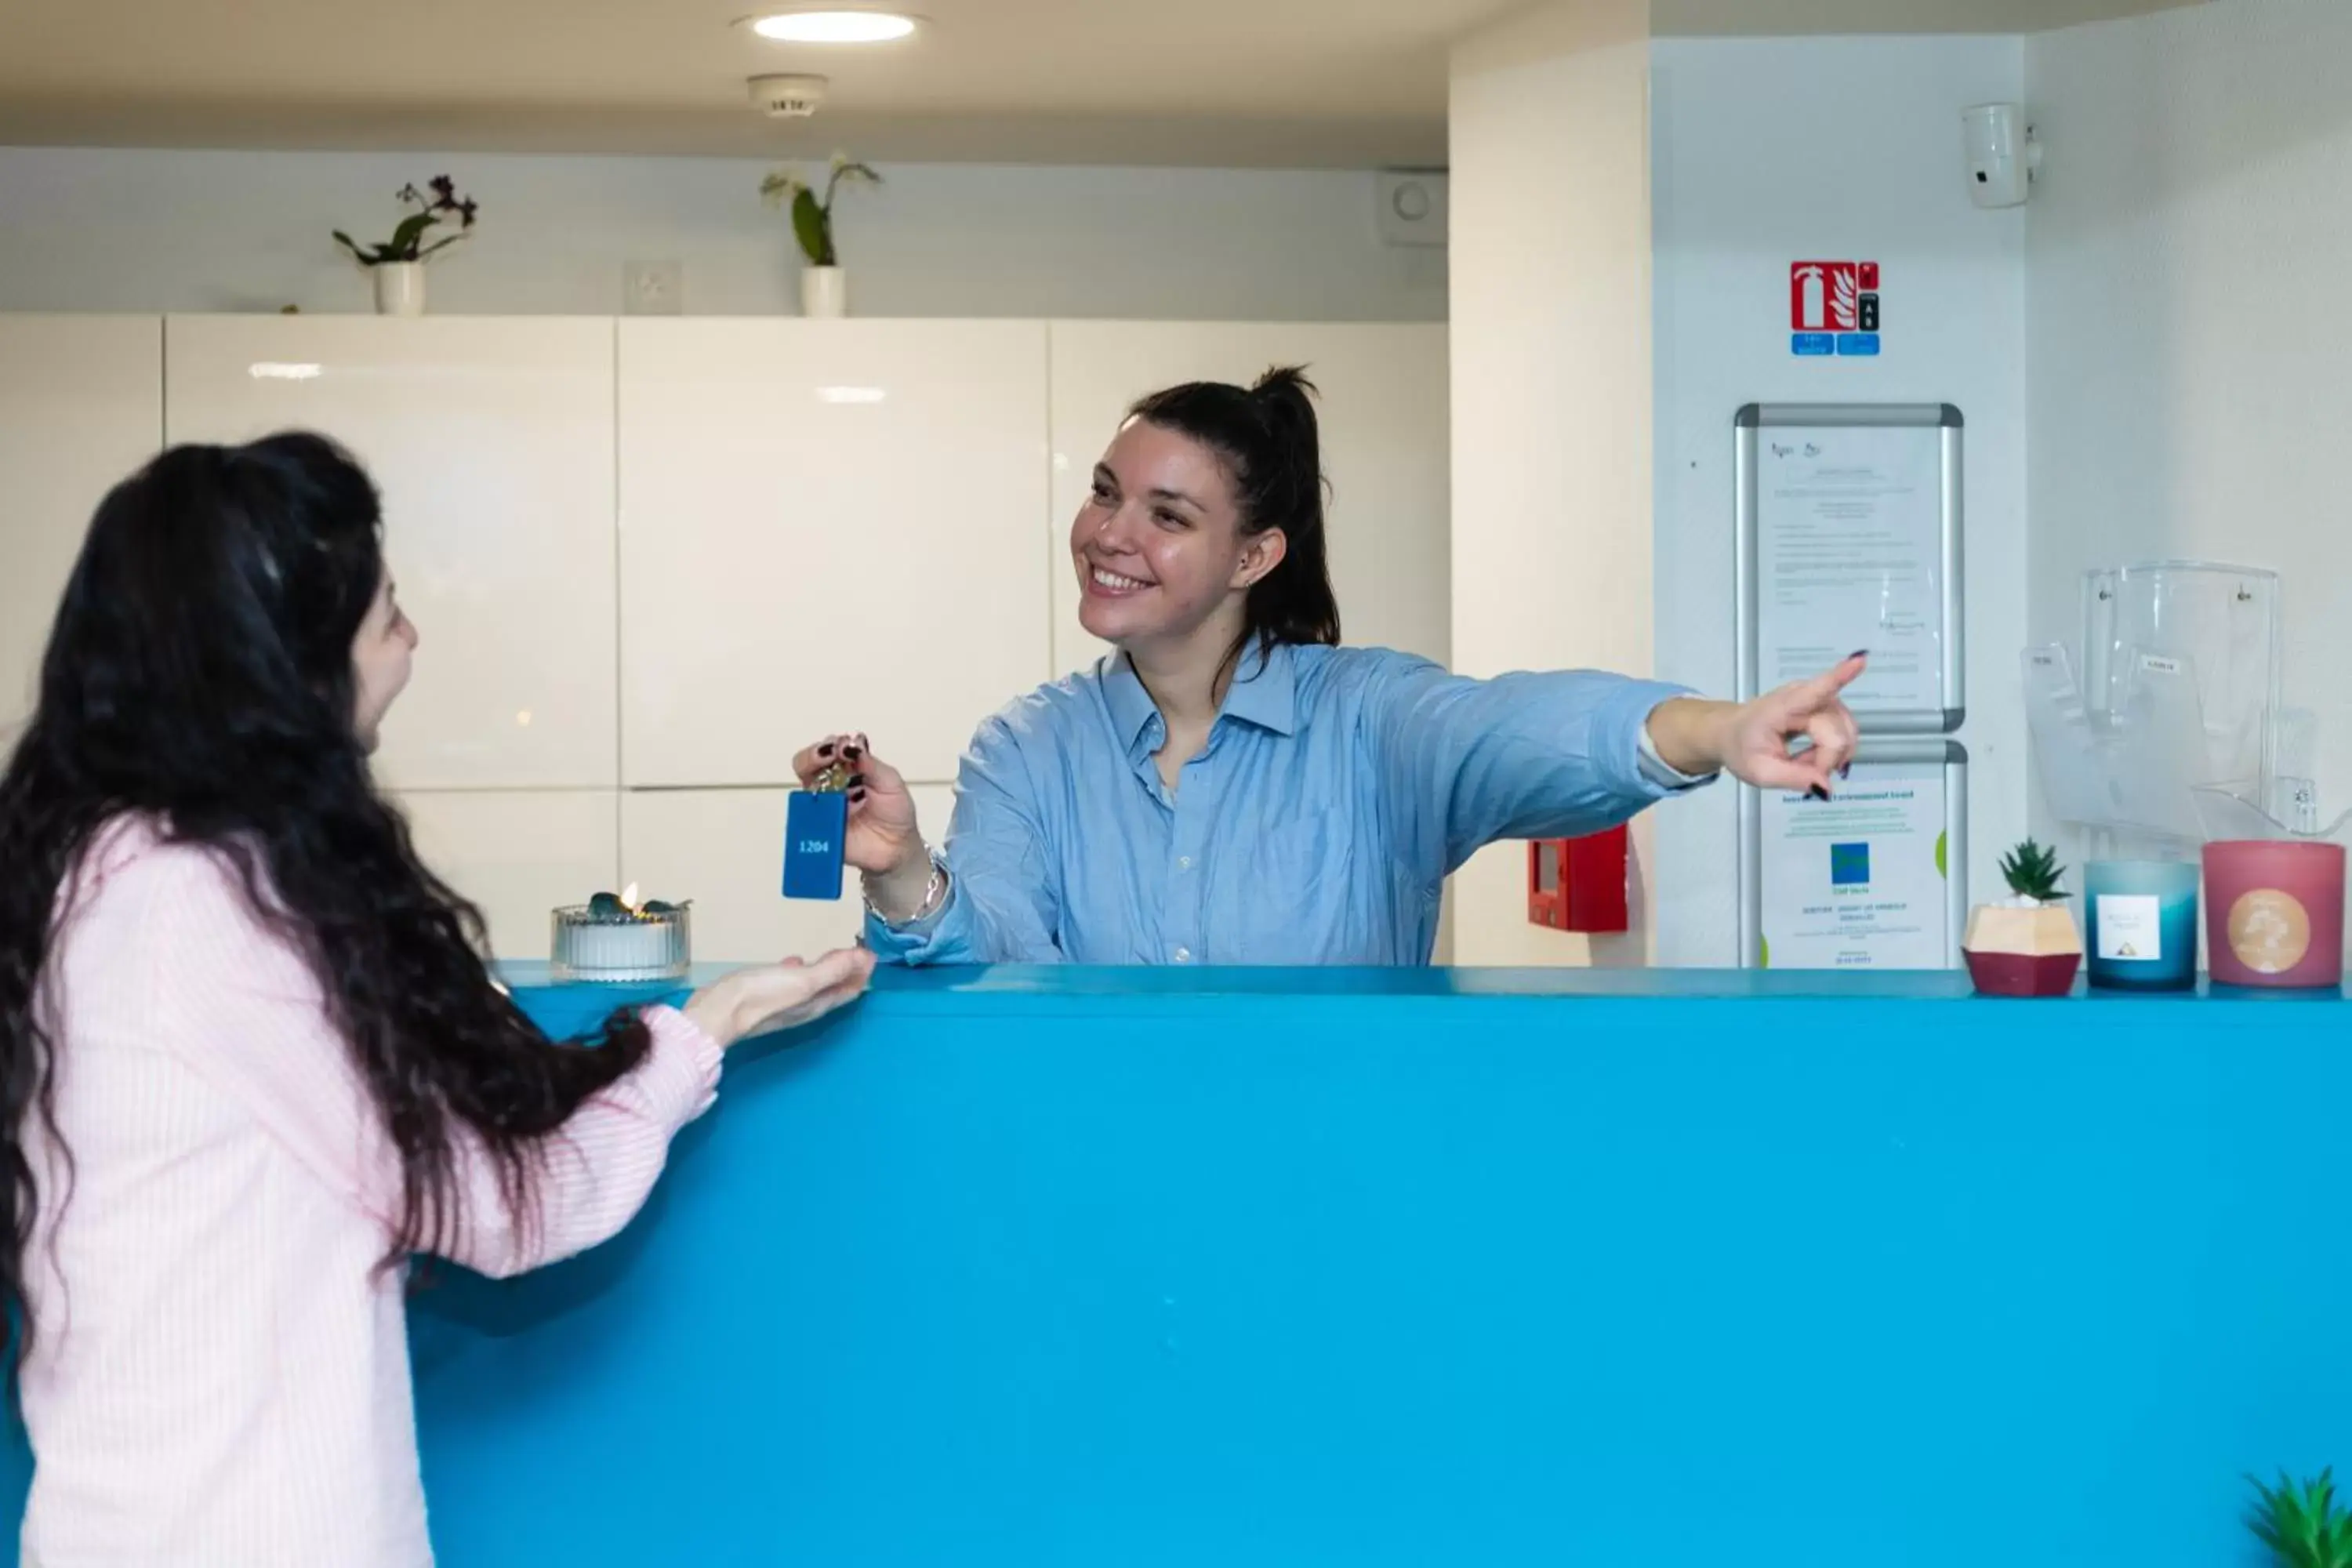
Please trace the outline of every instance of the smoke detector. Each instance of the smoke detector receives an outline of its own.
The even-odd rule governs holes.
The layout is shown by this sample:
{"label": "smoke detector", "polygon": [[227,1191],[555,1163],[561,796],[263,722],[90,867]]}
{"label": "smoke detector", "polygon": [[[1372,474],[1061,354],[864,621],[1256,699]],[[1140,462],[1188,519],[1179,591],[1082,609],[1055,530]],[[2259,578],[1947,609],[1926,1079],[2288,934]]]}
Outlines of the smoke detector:
{"label": "smoke detector", "polygon": [[824,76],[803,74],[772,74],[748,79],[749,94],[753,106],[772,119],[805,118],[814,115],[826,96],[828,82]]}

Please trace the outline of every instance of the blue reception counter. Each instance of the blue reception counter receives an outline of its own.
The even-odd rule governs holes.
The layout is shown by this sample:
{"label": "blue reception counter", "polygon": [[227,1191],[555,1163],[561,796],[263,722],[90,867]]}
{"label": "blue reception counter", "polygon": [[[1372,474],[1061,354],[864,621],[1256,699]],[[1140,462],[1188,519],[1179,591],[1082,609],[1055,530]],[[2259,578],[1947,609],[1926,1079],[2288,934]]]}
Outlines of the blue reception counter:
{"label": "blue reception counter", "polygon": [[[738,1050],[718,1110],[688,1132],[648,1211],[612,1245],[508,1284],[451,1276],[416,1299],[413,1331],[426,1484],[444,1564],[810,1564],[844,1568],[1593,1564],[1600,1568],[2201,1567],[2243,1561],[2243,1472],[2352,1462],[2352,1253],[2346,1234],[2352,1060],[2341,998],[2099,996],[2039,1004],[1971,998],[1963,977],[1558,972],[1233,973],[1003,970],[887,974],[851,1015],[787,1047]],[[572,1028],[615,997],[517,971],[518,994],[551,1028]]]}

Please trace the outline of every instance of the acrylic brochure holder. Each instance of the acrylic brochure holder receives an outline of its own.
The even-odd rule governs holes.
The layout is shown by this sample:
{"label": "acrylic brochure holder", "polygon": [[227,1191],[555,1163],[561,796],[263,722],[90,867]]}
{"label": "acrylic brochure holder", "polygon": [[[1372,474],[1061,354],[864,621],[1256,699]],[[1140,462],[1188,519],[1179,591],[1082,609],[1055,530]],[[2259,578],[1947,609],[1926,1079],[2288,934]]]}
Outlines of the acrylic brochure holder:
{"label": "acrylic brochure holder", "polygon": [[2126,650],[2117,660],[2131,670],[2105,710],[2094,710],[2078,683],[2064,647],[2048,645],[2026,649],[2021,659],[2026,713],[2046,799],[2057,819],[2074,826],[2103,829],[2129,837],[2201,843],[2202,831],[2190,791],[2213,778],[2193,667],[2186,658]]}
{"label": "acrylic brochure holder", "polygon": [[1735,416],[1737,696],[1741,700],[1833,667],[1860,648],[1870,660],[1844,695],[1864,732],[1853,772],[1827,803],[1741,787],[1738,817],[1738,962],[1744,968],[1955,968],[1968,907],[1965,842],[1968,754],[1953,737],[1965,718],[1962,414],[1949,404],[1756,405]]}
{"label": "acrylic brochure holder", "polygon": [[2213,837],[2289,837],[2284,802],[2310,796],[2308,779],[2282,779],[2279,770],[2279,594],[2276,574],[2257,569],[2200,562],[2154,562],[2084,574],[2081,668],[2061,644],[2028,647],[2021,661],[2026,712],[2045,797],[2057,819],[2092,836],[2088,854],[2100,858],[2187,857]]}
{"label": "acrylic brochure holder", "polygon": [[2200,715],[2208,771],[2195,783],[2223,787],[2267,806],[2274,802],[2281,689],[2279,580],[2271,571],[2213,563],[2159,561],[2088,572],[2082,582],[2083,682],[2089,710],[2112,713],[2131,697],[2147,658],[2178,658],[2188,667]]}

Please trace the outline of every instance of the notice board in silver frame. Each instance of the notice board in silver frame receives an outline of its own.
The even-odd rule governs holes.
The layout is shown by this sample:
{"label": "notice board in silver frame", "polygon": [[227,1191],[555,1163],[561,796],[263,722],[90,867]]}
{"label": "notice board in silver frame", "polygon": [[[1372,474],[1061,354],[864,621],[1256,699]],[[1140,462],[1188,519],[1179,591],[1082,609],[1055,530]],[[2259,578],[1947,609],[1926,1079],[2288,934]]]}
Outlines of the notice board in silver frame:
{"label": "notice board in silver frame", "polygon": [[1736,460],[1738,697],[1742,700],[1832,666],[1857,649],[1868,650],[1870,665],[1844,695],[1867,733],[1930,735],[1955,733],[1965,714],[1962,416],[1945,404],[1832,405],[1750,405],[1738,413]]}

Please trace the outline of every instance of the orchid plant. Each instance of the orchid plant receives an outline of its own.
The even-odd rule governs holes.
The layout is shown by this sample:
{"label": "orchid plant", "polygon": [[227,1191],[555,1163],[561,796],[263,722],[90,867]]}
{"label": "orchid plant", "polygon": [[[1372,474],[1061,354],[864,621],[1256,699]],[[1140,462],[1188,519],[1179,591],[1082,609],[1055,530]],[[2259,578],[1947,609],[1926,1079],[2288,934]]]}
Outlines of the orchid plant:
{"label": "orchid plant", "polygon": [[833,207],[837,193],[845,184],[882,184],[880,175],[870,167],[835,153],[822,196],[793,169],[772,172],[762,180],[761,194],[772,205],[788,205],[795,236],[809,266],[828,268],[839,266],[833,226]]}
{"label": "orchid plant", "polygon": [[[457,194],[452,177],[444,174],[430,180],[425,192],[411,184],[404,187],[395,197],[404,205],[418,209],[402,219],[387,243],[363,247],[341,229],[332,235],[363,267],[420,262],[465,237],[477,223],[478,203]],[[430,230],[446,222],[456,222],[458,230],[426,243]]]}

